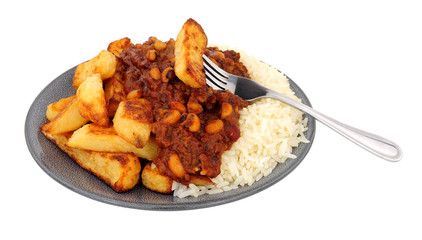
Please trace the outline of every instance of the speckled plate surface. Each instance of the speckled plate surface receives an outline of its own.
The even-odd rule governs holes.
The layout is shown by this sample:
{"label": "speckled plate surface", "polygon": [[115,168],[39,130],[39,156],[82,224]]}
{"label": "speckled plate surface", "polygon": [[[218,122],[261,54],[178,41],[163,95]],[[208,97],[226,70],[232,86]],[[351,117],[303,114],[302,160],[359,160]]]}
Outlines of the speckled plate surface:
{"label": "speckled plate surface", "polygon": [[[291,171],[295,169],[305,157],[311,147],[315,133],[315,120],[309,116],[308,129],[305,134],[311,142],[306,144],[302,143],[294,149],[293,154],[297,155],[297,159],[289,159],[283,164],[279,164],[269,176],[263,178],[251,186],[245,186],[231,191],[218,194],[189,197],[181,199],[170,195],[166,195],[153,192],[147,189],[140,184],[130,191],[125,193],[117,193],[93,175],[83,169],[51,142],[39,131],[39,127],[47,120],[45,116],[46,107],[51,103],[55,102],[64,97],[70,96],[76,93],[72,86],[72,81],[76,66],[65,72],[54,80],[41,91],[32,104],[28,112],[25,124],[25,135],[27,144],[30,152],[37,163],[48,175],[61,184],[70,189],[82,195],[101,202],[131,208],[150,210],[185,210],[209,207],[223,204],[239,200],[259,192],[267,188],[276,183],[288,175]],[[302,99],[302,102],[310,106],[310,102],[302,90],[290,79],[290,85],[298,97]]]}

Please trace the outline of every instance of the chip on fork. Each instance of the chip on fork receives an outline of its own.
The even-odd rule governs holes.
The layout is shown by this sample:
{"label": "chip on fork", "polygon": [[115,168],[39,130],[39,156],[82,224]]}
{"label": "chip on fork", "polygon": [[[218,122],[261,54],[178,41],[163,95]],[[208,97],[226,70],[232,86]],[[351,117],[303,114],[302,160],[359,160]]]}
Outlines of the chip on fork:
{"label": "chip on fork", "polygon": [[203,55],[205,73],[207,85],[217,90],[228,90],[245,100],[250,101],[269,97],[281,101],[294,107],[306,113],[356,144],[379,157],[392,162],[398,162],[402,157],[402,150],[397,144],[389,140],[374,134],[349,126],[329,117],[298,101],[273,90],[267,88],[248,78],[238,76],[228,73],[220,68],[205,55]]}

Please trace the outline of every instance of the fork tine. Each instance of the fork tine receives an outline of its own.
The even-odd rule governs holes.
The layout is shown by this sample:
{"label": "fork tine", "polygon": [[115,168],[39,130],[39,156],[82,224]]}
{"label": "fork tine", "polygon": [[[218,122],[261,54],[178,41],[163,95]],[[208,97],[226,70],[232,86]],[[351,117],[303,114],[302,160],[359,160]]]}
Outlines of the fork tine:
{"label": "fork tine", "polygon": [[205,71],[206,78],[207,82],[209,85],[214,85],[211,87],[218,89],[226,89],[226,87],[227,83],[217,79],[211,72],[207,71]]}
{"label": "fork tine", "polygon": [[212,80],[208,78],[208,75],[206,79],[207,80],[207,84],[208,86],[213,88],[213,89],[217,90],[221,89],[219,90],[223,90],[226,89],[222,87],[217,85],[218,84],[213,83],[215,82],[213,81]]}
{"label": "fork tine", "polygon": [[219,75],[224,78],[227,79],[229,75],[228,74],[228,73],[223,70],[219,67],[213,62],[205,55],[203,55],[203,59],[205,64],[204,63],[204,67],[210,71],[211,72],[219,74],[214,76],[218,79],[223,82],[225,82],[224,80],[220,79]]}
{"label": "fork tine", "polygon": [[220,88],[224,88],[225,89],[227,84],[226,80],[220,75],[216,72],[209,68],[205,62],[204,64],[205,72],[207,79],[211,81],[215,84],[219,86]]}

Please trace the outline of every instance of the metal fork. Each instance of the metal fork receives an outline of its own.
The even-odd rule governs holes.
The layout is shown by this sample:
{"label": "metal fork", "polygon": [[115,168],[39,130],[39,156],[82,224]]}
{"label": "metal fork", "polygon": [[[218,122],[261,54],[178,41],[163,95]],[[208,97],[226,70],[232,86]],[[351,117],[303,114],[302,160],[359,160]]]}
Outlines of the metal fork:
{"label": "metal fork", "polygon": [[245,100],[250,101],[267,97],[279,100],[292,106],[308,114],[327,126],[361,147],[379,157],[392,162],[398,162],[402,157],[402,149],[395,143],[382,137],[376,135],[347,125],[329,117],[300,102],[295,100],[280,93],[264,87],[252,80],[247,78],[237,76],[226,72],[213,63],[207,56],[203,55],[204,65],[206,75],[207,85],[217,90],[228,90]]}

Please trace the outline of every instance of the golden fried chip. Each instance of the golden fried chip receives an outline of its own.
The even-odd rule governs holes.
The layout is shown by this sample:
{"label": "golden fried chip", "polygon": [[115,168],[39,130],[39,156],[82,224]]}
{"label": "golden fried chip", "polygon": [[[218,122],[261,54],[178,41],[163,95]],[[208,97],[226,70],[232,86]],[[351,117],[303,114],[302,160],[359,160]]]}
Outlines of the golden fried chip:
{"label": "golden fried chip", "polygon": [[113,120],[114,127],[118,135],[127,141],[139,148],[143,148],[149,139],[153,121],[152,105],[148,100],[144,99],[133,99],[131,100],[123,101],[120,103]]}
{"label": "golden fried chip", "polygon": [[132,152],[137,156],[149,160],[153,160],[157,157],[158,153],[158,147],[155,140],[152,136],[143,148],[138,148],[136,147],[119,136],[117,134],[114,127],[103,127],[90,123],[92,124],[87,124],[74,132],[71,137],[67,143],[68,147],[101,152]]}
{"label": "golden fried chip", "polygon": [[51,121],[68,105],[76,96],[77,95],[72,95],[72,96],[65,98],[63,98],[56,102],[48,105],[47,107],[46,116],[49,121]]}
{"label": "golden fried chip", "polygon": [[200,88],[206,86],[206,81],[202,57],[203,54],[207,45],[207,37],[201,26],[193,19],[188,19],[185,23],[182,28],[178,34],[175,44],[175,67],[174,67],[176,76],[186,84],[194,88]]}
{"label": "golden fried chip", "polygon": [[143,168],[141,176],[143,185],[147,188],[153,191],[162,193],[169,194],[172,192],[172,188],[173,180],[167,176],[160,173],[157,167],[150,162]]}
{"label": "golden fried chip", "polygon": [[77,129],[86,124],[88,120],[81,116],[78,110],[78,106],[77,99],[73,98],[61,112],[51,121],[46,123],[41,126],[41,131],[51,134],[58,134],[76,130]]}
{"label": "golden fried chip", "polygon": [[104,80],[112,77],[116,70],[116,57],[112,53],[105,50],[102,50],[97,56],[90,60],[84,63],[78,65],[75,71],[73,82],[73,86],[76,90],[86,79],[86,78],[93,74],[98,73],[101,75],[101,79]]}
{"label": "golden fried chip", "polygon": [[206,176],[200,175],[195,175],[191,174],[190,177],[189,182],[192,183],[197,186],[203,186],[212,185],[214,184],[210,178]]}
{"label": "golden fried chip", "polygon": [[124,89],[124,85],[122,81],[121,80],[121,74],[116,72],[114,76],[108,80],[104,81],[104,89],[105,97],[107,105],[107,110],[109,117],[113,117],[115,114],[120,102],[126,99],[126,95]]}
{"label": "golden fried chip", "polygon": [[78,108],[79,112],[84,118],[93,122],[98,125],[106,127],[110,125],[110,120],[107,112],[107,108],[103,85],[100,74],[93,74],[88,77],[79,87],[76,94],[78,103]]}
{"label": "golden fried chip", "polygon": [[115,55],[115,56],[120,57],[120,55],[124,48],[125,48],[131,45],[132,44],[130,39],[127,37],[111,42],[108,46],[107,50]]}
{"label": "golden fried chip", "polygon": [[67,147],[66,144],[70,136],[70,133],[60,134],[55,135],[49,134],[43,131],[42,133],[50,140],[54,143],[71,158],[80,166],[86,170],[91,172],[117,192],[127,191],[133,188],[138,182],[140,178],[141,165],[139,159],[132,153],[112,153],[88,151],[74,148]]}

